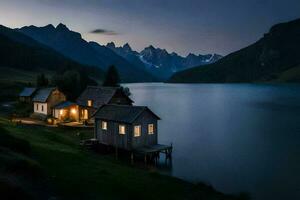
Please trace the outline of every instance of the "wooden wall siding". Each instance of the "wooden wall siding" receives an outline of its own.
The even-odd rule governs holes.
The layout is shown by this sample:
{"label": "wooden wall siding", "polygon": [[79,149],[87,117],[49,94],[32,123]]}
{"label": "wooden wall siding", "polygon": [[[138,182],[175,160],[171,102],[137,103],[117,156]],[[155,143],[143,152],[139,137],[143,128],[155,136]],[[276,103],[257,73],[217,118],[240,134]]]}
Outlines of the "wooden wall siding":
{"label": "wooden wall siding", "polygon": [[[157,120],[150,112],[146,111],[137,118],[133,124],[127,124],[110,121],[106,121],[107,123],[107,130],[102,130],[102,120],[96,118],[95,127],[95,136],[99,141],[100,143],[108,145],[117,146],[118,148],[122,148],[127,150],[131,150],[140,147],[150,145],[155,145],[158,141],[158,137]],[[141,125],[141,136],[137,137],[134,137],[134,125]],[[119,134],[119,125],[125,125],[126,129],[126,134],[124,135]],[[154,124],[154,134],[148,135],[148,124]]]}
{"label": "wooden wall siding", "polygon": [[98,131],[98,129],[102,127],[100,126],[99,125],[99,121],[101,120],[96,120],[94,126],[94,138],[96,138],[100,143],[99,134],[101,134],[99,129]]}
{"label": "wooden wall siding", "polygon": [[52,115],[55,119],[56,118],[60,120],[61,118],[59,117],[61,117],[60,113],[60,109],[53,109],[53,111]]}
{"label": "wooden wall siding", "polygon": [[89,119],[93,117],[92,116],[97,110],[98,109],[91,107],[86,108],[88,109],[88,117]]}
{"label": "wooden wall siding", "polygon": [[126,130],[126,134],[124,135],[119,134],[119,125],[120,123],[110,121],[106,121],[107,123],[107,130],[102,130],[102,120],[97,119],[95,123],[97,125],[95,126],[96,132],[96,137],[99,141],[101,143],[108,145],[116,146],[119,148],[121,148],[129,150],[130,148],[129,142],[131,134],[130,135],[131,129],[131,128],[129,124],[123,124],[121,125],[125,125]]}
{"label": "wooden wall siding", "polygon": [[[153,145],[157,144],[158,140],[157,127],[157,119],[151,114],[147,111],[140,115],[135,121],[132,126],[133,131],[134,129],[133,127],[136,125],[141,125],[141,136],[137,137],[134,137],[134,133],[132,132],[133,137],[132,138],[132,148],[135,148],[147,145]],[[154,134],[149,135],[148,132],[148,124],[154,124]]]}
{"label": "wooden wall siding", "polygon": [[51,111],[52,107],[64,101],[66,101],[66,99],[65,95],[61,92],[59,90],[55,89],[56,90],[52,91],[47,101],[47,107],[48,107],[47,111],[47,115],[50,115],[51,113]]}
{"label": "wooden wall siding", "polygon": [[30,97],[21,97],[23,96],[19,97],[19,101],[21,102],[30,103],[32,102],[32,98]]}

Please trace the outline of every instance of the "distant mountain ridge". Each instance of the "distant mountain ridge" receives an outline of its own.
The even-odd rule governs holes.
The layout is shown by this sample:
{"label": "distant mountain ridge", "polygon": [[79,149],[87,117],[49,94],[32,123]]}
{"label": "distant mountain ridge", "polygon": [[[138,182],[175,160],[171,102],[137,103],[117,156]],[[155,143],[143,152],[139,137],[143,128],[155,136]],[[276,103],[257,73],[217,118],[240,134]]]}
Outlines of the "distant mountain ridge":
{"label": "distant mountain ridge", "polygon": [[174,74],[168,82],[181,83],[192,83],[215,82],[223,83],[230,82],[268,82],[272,81],[279,82],[300,82],[300,18],[292,21],[275,25],[270,29],[269,33],[265,34],[262,38],[255,43],[236,52],[232,53],[213,64],[193,68]]}
{"label": "distant mountain ridge", "polygon": [[55,27],[51,24],[43,27],[30,26],[26,26],[15,30],[17,30],[26,35],[33,38],[37,41],[50,47],[79,62],[83,60],[85,64],[94,65],[101,65],[104,67],[106,67],[105,63],[96,57],[97,53],[91,48],[89,46],[85,40],[83,40],[80,34],[76,32],[69,30],[64,24],[60,24]]}
{"label": "distant mountain ridge", "polygon": [[123,47],[116,47],[112,41],[105,46],[109,48],[121,56],[138,66],[143,66],[151,73],[157,76],[162,79],[166,79],[170,77],[173,73],[193,67],[199,65],[204,65],[213,63],[223,57],[217,54],[197,55],[191,53],[186,57],[179,56],[177,53],[169,53],[164,49],[156,48],[151,45],[140,52],[134,51],[127,42]]}
{"label": "distant mountain ridge", "polygon": [[[28,72],[62,72],[62,73],[66,70],[74,70],[78,71],[82,73],[87,73],[90,77],[95,78],[99,80],[103,78],[104,73],[101,69],[93,67],[94,66],[83,65],[72,60],[45,45],[42,44],[28,36],[25,35],[15,30],[0,25],[0,68],[3,69],[3,68],[8,69],[7,68],[19,70],[24,70]],[[3,74],[4,77],[7,74]],[[7,75],[9,80],[9,75]]]}
{"label": "distant mountain ridge", "polygon": [[120,74],[122,82],[148,82],[165,81],[171,77],[173,73],[187,69],[195,66],[211,64],[218,60],[223,56],[215,54],[200,55],[190,54],[184,58],[175,53],[168,53],[165,49],[155,48],[151,45],[140,52],[134,51],[128,43],[120,47],[116,47],[113,42],[109,43],[105,46],[94,42],[88,42],[82,38],[81,34],[71,30],[65,25],[60,23],[55,27],[50,24],[44,27],[28,26],[23,27],[16,30],[53,49],[67,57],[75,61],[85,65],[97,66],[103,70],[107,70],[110,65],[115,65]]}
{"label": "distant mountain ridge", "polygon": [[60,24],[55,27],[51,24],[43,27],[30,26],[26,26],[16,30],[26,35],[43,44],[52,48],[65,56],[74,60],[82,64],[96,66],[104,70],[105,70],[111,65],[115,65],[117,68],[120,74],[122,82],[144,82],[155,81],[156,79],[144,69],[135,66],[129,62],[125,59],[115,53],[110,49],[93,42],[88,42],[84,40],[81,36],[81,34],[70,30],[66,25]]}

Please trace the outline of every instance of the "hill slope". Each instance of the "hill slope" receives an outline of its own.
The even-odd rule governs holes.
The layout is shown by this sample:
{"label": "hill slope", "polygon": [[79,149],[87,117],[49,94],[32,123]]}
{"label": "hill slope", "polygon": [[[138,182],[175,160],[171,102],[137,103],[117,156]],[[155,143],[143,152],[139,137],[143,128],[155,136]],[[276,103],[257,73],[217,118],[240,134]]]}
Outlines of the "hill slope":
{"label": "hill slope", "polygon": [[272,27],[268,33],[264,35],[264,37],[252,45],[231,54],[225,57],[213,64],[205,66],[197,67],[174,74],[169,81],[170,82],[196,83],[207,82],[257,82],[274,81],[295,82],[299,82],[300,79],[299,72],[297,76],[285,75],[291,73],[290,70],[295,67],[299,66],[300,62],[300,19],[280,24],[278,24]]}
{"label": "hill slope", "polygon": [[97,154],[82,148],[79,144],[80,139],[89,138],[93,136],[93,131],[84,130],[80,130],[80,138],[78,135],[78,130],[26,126],[16,126],[4,118],[0,117],[0,127],[5,128],[0,130],[0,160],[1,164],[0,171],[0,185],[1,199],[6,200],[5,195],[9,195],[9,199],[70,199],[75,200],[84,199],[88,200],[105,199],[143,199],[147,200],[158,199],[179,199],[228,200],[241,199],[234,196],[222,194],[211,187],[203,184],[192,184],[172,177],[164,176],[154,172],[150,172],[130,166],[124,162],[115,160],[113,156],[109,155]]}
{"label": "hill slope", "polygon": [[111,65],[115,65],[120,73],[121,80],[124,82],[144,82],[155,81],[155,78],[143,69],[137,67],[129,62],[125,59],[118,55],[108,48],[100,45],[94,42],[90,43],[84,40],[81,36],[81,34],[70,30],[63,24],[59,24],[56,28],[52,25],[48,25],[43,27],[29,26],[24,27],[16,30],[36,40],[41,43],[54,49],[65,56],[74,60],[82,64],[96,66],[104,70],[105,70]]}
{"label": "hill slope", "polygon": [[[0,65],[1,71],[5,71],[9,68],[15,70],[24,72],[25,71],[35,74],[40,71],[55,72],[63,71],[68,70],[74,70],[83,71],[95,77],[102,78],[103,74],[102,70],[97,68],[80,64],[62,55],[48,47],[41,44],[29,37],[23,34],[16,31],[0,25]],[[6,73],[2,73],[1,77],[5,78]],[[7,73],[7,78],[11,78],[10,73]]]}

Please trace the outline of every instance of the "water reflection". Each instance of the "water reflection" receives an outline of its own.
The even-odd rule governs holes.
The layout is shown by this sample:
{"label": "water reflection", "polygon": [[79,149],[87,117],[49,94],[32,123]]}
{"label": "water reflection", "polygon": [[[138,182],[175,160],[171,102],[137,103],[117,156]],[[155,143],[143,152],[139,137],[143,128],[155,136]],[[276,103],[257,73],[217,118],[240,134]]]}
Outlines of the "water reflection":
{"label": "water reflection", "polygon": [[164,84],[128,84],[133,95],[132,97],[137,105],[147,105],[163,119],[159,124],[159,142],[168,144],[172,142],[174,146],[173,154],[172,175],[192,181],[203,181],[211,184],[219,190],[229,193],[236,193],[244,191],[250,192],[254,199],[300,199],[300,156],[300,85],[276,85],[232,84],[225,85],[219,84],[180,85]]}

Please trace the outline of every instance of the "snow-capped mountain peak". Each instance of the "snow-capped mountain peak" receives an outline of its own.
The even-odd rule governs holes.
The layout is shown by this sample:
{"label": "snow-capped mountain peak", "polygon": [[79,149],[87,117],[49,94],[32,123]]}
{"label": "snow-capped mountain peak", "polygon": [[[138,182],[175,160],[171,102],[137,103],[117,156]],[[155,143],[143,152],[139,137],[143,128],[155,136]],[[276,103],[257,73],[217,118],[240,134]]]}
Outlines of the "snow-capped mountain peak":
{"label": "snow-capped mountain peak", "polygon": [[107,46],[121,56],[125,58],[139,66],[143,67],[156,76],[164,80],[170,77],[174,73],[181,70],[184,70],[191,67],[212,63],[221,58],[221,56],[214,56],[217,54],[200,55],[196,55],[191,53],[187,55],[189,56],[183,57],[174,52],[170,53],[165,49],[156,48],[152,45],[150,45],[144,49],[140,52],[133,51],[128,42],[121,47],[117,47],[112,43],[108,43]]}

